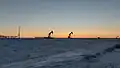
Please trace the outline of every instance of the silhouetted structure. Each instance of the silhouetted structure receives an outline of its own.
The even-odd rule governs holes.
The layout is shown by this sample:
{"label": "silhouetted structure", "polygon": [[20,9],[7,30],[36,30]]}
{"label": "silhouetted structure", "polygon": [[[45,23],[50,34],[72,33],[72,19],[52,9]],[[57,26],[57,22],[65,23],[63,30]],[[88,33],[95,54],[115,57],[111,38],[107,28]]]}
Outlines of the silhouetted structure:
{"label": "silhouetted structure", "polygon": [[48,38],[51,38],[51,34],[53,34],[53,31],[51,31],[50,33],[49,31]]}
{"label": "silhouetted structure", "polygon": [[19,36],[10,36],[0,35],[0,38],[17,38]]}
{"label": "silhouetted structure", "polygon": [[1,35],[0,34],[0,38],[7,38],[7,36]]}
{"label": "silhouetted structure", "polygon": [[18,30],[18,38],[20,38],[20,31],[21,27],[19,25]]}
{"label": "silhouetted structure", "polygon": [[14,36],[12,36],[0,35],[0,38],[20,38],[20,27],[19,25],[18,31],[18,35]]}
{"label": "silhouetted structure", "polygon": [[71,36],[73,33],[74,32],[70,32],[68,38],[71,38]]}
{"label": "silhouetted structure", "polygon": [[120,36],[116,36],[116,39],[120,38],[118,37]]}
{"label": "silhouetted structure", "polygon": [[97,39],[100,39],[100,37],[97,37]]}

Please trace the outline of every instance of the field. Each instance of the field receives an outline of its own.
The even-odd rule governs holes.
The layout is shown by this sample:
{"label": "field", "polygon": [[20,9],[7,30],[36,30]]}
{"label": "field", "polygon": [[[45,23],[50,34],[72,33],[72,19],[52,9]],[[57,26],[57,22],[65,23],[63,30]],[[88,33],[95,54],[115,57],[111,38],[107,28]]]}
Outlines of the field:
{"label": "field", "polygon": [[[119,49],[117,50],[115,50],[111,51],[105,49],[115,46],[116,44],[120,44],[120,40],[118,39],[0,39],[0,68],[120,68],[120,54]],[[95,55],[95,58],[93,58],[94,56],[91,58],[89,58],[88,56],[90,55]]]}

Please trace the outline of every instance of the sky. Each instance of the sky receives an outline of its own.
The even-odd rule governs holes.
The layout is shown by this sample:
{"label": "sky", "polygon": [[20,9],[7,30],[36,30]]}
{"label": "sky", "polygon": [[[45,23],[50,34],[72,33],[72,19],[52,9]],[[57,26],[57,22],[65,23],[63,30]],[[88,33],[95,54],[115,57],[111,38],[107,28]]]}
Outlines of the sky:
{"label": "sky", "polygon": [[40,37],[47,36],[50,31],[53,30],[54,30],[54,32],[53,36],[56,37],[67,37],[68,35],[71,31],[74,32],[73,38],[74,37],[80,37],[84,38],[89,37],[97,37],[97,36],[109,38],[110,37],[115,37],[120,35],[120,0],[0,0],[0,34],[3,35],[17,35],[18,26],[21,26],[21,36],[24,37]]}

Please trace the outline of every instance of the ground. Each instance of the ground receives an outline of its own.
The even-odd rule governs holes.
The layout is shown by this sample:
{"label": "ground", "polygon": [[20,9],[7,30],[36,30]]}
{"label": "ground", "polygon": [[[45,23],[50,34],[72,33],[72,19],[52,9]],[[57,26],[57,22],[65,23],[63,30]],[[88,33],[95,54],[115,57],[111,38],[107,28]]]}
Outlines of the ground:
{"label": "ground", "polygon": [[[119,49],[110,52],[106,52],[104,55],[103,53],[106,49],[111,47],[115,46],[115,45],[120,43],[120,40],[118,39],[0,39],[0,68],[106,68],[110,66],[110,67],[114,66],[114,68],[119,68],[120,64],[120,54]],[[86,57],[81,55],[94,55],[97,53],[99,56],[94,59],[86,60],[85,58]]]}

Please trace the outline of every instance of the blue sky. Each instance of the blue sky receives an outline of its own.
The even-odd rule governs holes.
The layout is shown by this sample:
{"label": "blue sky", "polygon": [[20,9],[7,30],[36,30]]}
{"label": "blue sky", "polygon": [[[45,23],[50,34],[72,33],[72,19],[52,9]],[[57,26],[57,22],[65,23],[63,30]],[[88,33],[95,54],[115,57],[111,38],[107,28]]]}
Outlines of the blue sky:
{"label": "blue sky", "polygon": [[22,31],[22,36],[46,36],[47,34],[50,30],[54,30],[55,32],[54,36],[59,37],[65,37],[67,36],[69,32],[73,31],[75,33],[75,37],[94,37],[98,36],[107,37],[116,37],[116,35],[120,35],[120,32],[118,32],[120,28],[120,0],[0,0],[0,33],[6,35],[15,35],[17,31],[17,27],[20,26],[22,27],[21,33]]}

